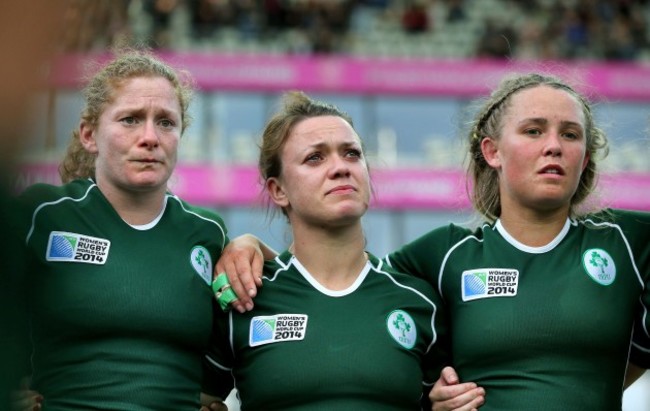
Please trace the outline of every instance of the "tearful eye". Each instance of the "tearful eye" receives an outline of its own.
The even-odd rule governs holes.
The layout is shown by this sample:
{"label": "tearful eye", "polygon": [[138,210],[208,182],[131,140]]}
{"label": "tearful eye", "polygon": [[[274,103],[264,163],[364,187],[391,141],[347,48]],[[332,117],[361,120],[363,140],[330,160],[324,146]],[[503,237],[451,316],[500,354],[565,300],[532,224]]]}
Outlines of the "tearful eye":
{"label": "tearful eye", "polygon": [[321,154],[319,153],[313,153],[306,158],[306,162],[315,162],[320,160],[323,158]]}
{"label": "tearful eye", "polygon": [[174,126],[176,124],[172,121],[167,119],[160,121],[160,125],[165,128],[170,128]]}
{"label": "tearful eye", "polygon": [[528,129],[524,131],[525,134],[535,136],[541,135],[541,130],[537,129]]}
{"label": "tearful eye", "polygon": [[360,150],[356,149],[351,149],[346,152],[346,156],[350,157],[361,158],[362,156],[362,154]]}

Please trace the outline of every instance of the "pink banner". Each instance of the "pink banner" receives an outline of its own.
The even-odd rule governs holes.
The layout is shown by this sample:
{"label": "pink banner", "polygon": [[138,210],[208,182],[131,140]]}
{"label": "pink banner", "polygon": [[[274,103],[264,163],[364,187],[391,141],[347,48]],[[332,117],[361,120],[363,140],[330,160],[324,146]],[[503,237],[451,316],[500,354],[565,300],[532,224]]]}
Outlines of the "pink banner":
{"label": "pink banner", "polygon": [[[281,91],[289,89],[300,89],[305,91],[380,94],[440,95],[473,97],[486,94],[506,73],[538,71],[556,74],[570,81],[590,96],[632,100],[650,100],[650,66],[631,63],[551,62],[516,62],[472,60],[393,59],[373,58],[261,55],[250,55],[203,53],[162,53],[161,57],[175,66],[189,71],[203,90]],[[53,86],[78,88],[87,56],[67,55],[54,62],[51,72]]]}
{"label": "pink banner", "polygon": [[[465,174],[458,170],[406,169],[383,169],[372,170],[373,185],[375,190],[374,208],[406,210],[411,209],[434,210],[457,210],[470,208],[465,188]],[[260,204],[261,187],[259,183],[257,169],[253,166],[179,166],[170,182],[171,190],[182,198],[189,202],[206,206],[251,206]],[[623,173],[614,175],[608,175],[600,177],[600,202],[605,206],[650,211],[650,175]],[[42,164],[25,166],[16,181],[16,191],[21,191],[29,185],[39,182],[54,184],[60,184],[56,166]]]}

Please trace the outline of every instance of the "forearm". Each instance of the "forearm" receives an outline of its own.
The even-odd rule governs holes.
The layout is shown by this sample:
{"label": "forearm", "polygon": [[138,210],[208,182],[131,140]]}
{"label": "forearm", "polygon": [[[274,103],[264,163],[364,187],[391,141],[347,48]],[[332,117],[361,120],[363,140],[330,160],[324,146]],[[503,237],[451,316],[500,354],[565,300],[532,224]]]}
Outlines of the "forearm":
{"label": "forearm", "polygon": [[624,383],[624,389],[626,389],[642,376],[645,373],[646,369],[642,368],[631,363],[628,363],[628,367],[626,373]]}

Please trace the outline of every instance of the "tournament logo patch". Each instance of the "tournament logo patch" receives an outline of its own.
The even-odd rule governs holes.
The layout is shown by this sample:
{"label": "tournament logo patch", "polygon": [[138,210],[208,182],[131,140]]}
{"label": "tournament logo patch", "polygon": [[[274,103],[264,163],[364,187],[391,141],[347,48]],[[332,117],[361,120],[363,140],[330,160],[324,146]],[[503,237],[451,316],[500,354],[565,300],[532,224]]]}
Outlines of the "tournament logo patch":
{"label": "tournament logo patch", "polygon": [[484,268],[482,269],[468,270],[463,272],[461,281],[462,295],[463,301],[495,297],[512,297],[517,295],[519,274],[518,270],[514,269],[492,268]]}
{"label": "tournament logo patch", "polygon": [[308,316],[303,314],[279,314],[271,316],[258,316],[251,319],[249,334],[249,345],[252,347],[266,344],[289,341],[303,340],[305,336],[307,324]]}
{"label": "tournament logo patch", "polygon": [[110,241],[108,240],[84,235],[76,233],[54,231],[50,233],[46,253],[46,260],[54,262],[69,262],[84,263],[102,265],[106,263],[110,247]]}
{"label": "tournament logo patch", "polygon": [[612,284],[616,277],[616,266],[613,259],[605,250],[599,249],[588,249],[583,255],[583,266],[588,275],[595,281],[600,284],[606,286]]}
{"label": "tournament logo patch", "polygon": [[190,256],[190,261],[194,269],[205,282],[209,285],[211,284],[213,271],[211,257],[208,251],[205,247],[201,246],[196,246],[192,248]]}
{"label": "tournament logo patch", "polygon": [[395,310],[388,315],[387,322],[387,328],[389,333],[394,340],[402,346],[408,349],[414,348],[417,336],[417,331],[415,323],[411,316],[406,312],[402,310]]}

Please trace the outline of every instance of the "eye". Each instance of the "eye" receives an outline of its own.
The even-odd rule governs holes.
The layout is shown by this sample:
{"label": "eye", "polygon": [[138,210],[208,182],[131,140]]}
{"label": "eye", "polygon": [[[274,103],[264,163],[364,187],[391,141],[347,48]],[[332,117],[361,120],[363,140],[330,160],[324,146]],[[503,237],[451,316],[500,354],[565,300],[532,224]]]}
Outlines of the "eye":
{"label": "eye", "polygon": [[575,140],[580,139],[581,135],[582,134],[571,131],[568,131],[561,134],[566,138],[571,140]]}
{"label": "eye", "polygon": [[130,116],[126,116],[128,117],[121,118],[119,121],[124,124],[129,125],[133,125],[137,124],[137,120],[136,117]]}
{"label": "eye", "polygon": [[162,127],[167,128],[172,128],[175,126],[175,122],[171,121],[173,120],[165,119],[164,119],[159,122],[159,123]]}
{"label": "eye", "polygon": [[312,163],[317,162],[322,160],[323,158],[322,154],[320,152],[316,152],[311,154],[306,157],[305,161],[309,163],[310,162]]}
{"label": "eye", "polygon": [[350,149],[346,151],[345,156],[359,159],[357,158],[362,158],[362,154],[361,150],[357,149]]}
{"label": "eye", "polygon": [[540,129],[536,128],[530,128],[532,129],[528,129],[524,130],[524,134],[534,136],[538,136],[542,134],[542,132]]}

